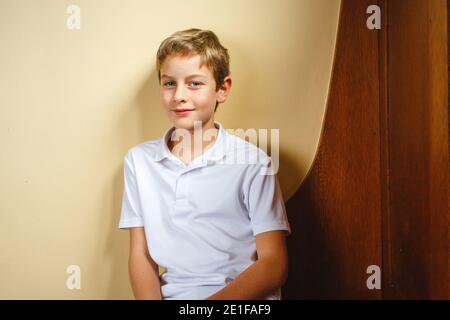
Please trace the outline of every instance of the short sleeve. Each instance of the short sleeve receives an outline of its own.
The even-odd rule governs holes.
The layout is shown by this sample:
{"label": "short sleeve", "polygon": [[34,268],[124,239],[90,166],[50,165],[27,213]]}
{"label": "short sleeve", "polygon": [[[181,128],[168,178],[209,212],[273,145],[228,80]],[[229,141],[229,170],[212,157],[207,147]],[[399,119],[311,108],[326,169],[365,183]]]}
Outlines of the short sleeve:
{"label": "short sleeve", "polygon": [[119,228],[122,229],[134,227],[140,227],[144,226],[143,220],[140,208],[139,196],[138,191],[136,180],[136,173],[132,156],[130,150],[124,158],[124,185],[122,201],[121,216],[120,214]]}
{"label": "short sleeve", "polygon": [[254,235],[268,231],[281,230],[285,230],[288,236],[291,232],[290,226],[288,221],[285,207],[277,175],[273,174],[263,174],[270,167],[270,163],[263,165],[264,168],[259,167],[259,169],[253,172],[248,191],[248,206],[249,214]]}

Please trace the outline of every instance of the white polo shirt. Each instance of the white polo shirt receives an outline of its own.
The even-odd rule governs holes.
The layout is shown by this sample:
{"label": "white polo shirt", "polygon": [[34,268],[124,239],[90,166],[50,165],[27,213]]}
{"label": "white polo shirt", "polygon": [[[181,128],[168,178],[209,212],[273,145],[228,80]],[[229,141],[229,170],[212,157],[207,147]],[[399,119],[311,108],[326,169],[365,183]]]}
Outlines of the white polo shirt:
{"label": "white polo shirt", "polygon": [[[161,288],[163,299],[205,299],[225,286],[253,263],[256,258],[255,234],[273,230],[286,230],[286,236],[291,232],[287,218],[284,203],[276,175],[262,174],[270,166],[270,159],[265,152],[242,139],[227,132],[217,121],[218,134],[213,146],[187,165],[171,153],[167,146],[173,127],[166,131],[162,138],[145,142],[130,148],[124,159],[124,188],[119,228],[144,227],[150,255],[157,264],[165,268],[166,272],[161,275]],[[280,289],[265,299],[280,299]]]}

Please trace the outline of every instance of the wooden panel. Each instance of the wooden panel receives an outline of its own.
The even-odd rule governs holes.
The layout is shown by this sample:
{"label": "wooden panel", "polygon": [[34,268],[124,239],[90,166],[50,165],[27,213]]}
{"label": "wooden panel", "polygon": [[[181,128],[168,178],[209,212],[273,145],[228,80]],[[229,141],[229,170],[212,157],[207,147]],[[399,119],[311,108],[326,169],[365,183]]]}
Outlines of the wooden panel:
{"label": "wooden panel", "polygon": [[[287,204],[288,214],[294,231],[288,241],[290,256],[290,270],[288,283],[284,289],[284,297],[288,299],[307,298],[431,298],[450,299],[449,258],[449,193],[450,189],[449,168],[449,65],[448,2],[443,0],[378,0],[382,13],[382,30],[372,32],[365,29],[365,9],[373,2],[344,0],[342,4],[334,68],[322,135],[315,161],[303,184]],[[383,277],[382,290],[368,290],[366,268],[371,264],[382,265]]]}
{"label": "wooden panel", "polygon": [[387,229],[388,251],[384,252],[386,285],[384,296],[388,298],[447,298],[449,293],[448,280],[448,196],[449,191],[448,113],[447,9],[445,0],[397,0],[389,2],[389,148],[389,213]]}
{"label": "wooden panel", "polygon": [[381,290],[368,290],[366,283],[368,266],[373,265],[381,266],[381,241],[380,128],[378,68],[378,32],[368,30],[366,26],[366,8],[375,1],[343,0],[342,4],[333,74],[321,139],[315,161],[308,175],[299,190],[287,203],[290,221],[294,232],[288,239],[290,255],[290,267],[289,280],[283,291],[285,299],[318,298],[381,298]]}

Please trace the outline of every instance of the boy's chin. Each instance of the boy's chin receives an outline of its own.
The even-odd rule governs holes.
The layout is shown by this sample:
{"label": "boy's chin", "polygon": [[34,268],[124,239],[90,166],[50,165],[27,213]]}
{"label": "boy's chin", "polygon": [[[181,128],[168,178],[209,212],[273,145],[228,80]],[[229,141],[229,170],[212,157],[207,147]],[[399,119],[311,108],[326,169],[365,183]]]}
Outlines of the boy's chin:
{"label": "boy's chin", "polygon": [[198,127],[204,125],[204,121],[203,123],[202,120],[187,118],[188,117],[184,118],[181,118],[173,120],[172,121],[173,126],[178,129],[183,129],[191,131],[195,130],[194,129],[194,125],[197,121],[199,123],[195,126],[198,128],[200,128]]}

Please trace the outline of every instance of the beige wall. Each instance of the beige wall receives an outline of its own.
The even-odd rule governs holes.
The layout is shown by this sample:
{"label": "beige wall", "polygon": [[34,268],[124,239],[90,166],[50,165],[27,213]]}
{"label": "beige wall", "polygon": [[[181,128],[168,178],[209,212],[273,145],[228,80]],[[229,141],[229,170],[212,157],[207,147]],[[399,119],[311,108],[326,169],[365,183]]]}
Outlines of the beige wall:
{"label": "beige wall", "polygon": [[[317,147],[325,108],[336,35],[340,0],[240,0],[218,1],[204,0],[167,2],[142,0],[82,0],[66,1],[0,0],[0,7],[0,178],[0,298],[57,299],[132,299],[127,270],[128,232],[117,230],[123,185],[122,176],[123,156],[130,147],[146,140],[159,137],[169,125],[160,108],[154,58],[159,43],[174,31],[194,27],[210,29],[216,32],[231,56],[231,67],[234,84],[229,100],[219,108],[216,119],[228,128],[280,128],[281,158],[279,175],[286,199],[295,192],[311,164]],[[70,3],[81,7],[81,29],[73,31],[66,28],[66,8]],[[66,289],[66,267],[77,264],[81,269],[81,290]]]}

